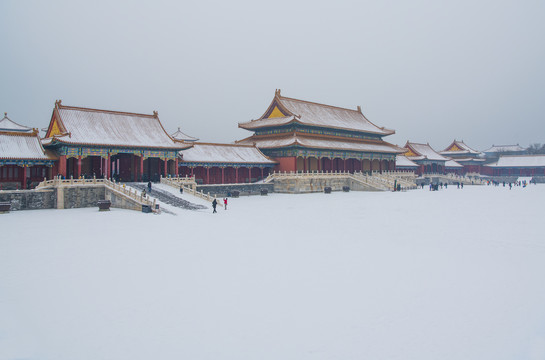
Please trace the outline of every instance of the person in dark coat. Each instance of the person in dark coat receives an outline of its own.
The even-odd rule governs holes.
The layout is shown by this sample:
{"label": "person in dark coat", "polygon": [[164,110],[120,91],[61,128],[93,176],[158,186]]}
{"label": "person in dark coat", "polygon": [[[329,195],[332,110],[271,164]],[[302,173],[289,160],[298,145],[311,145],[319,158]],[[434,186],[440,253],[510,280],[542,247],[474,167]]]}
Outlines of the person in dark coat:
{"label": "person in dark coat", "polygon": [[217,213],[216,209],[217,205],[217,201],[214,197],[214,199],[212,203],[213,209],[213,213]]}
{"label": "person in dark coat", "polygon": [[149,181],[147,185],[148,189],[148,193],[151,193],[152,185],[151,181]]}

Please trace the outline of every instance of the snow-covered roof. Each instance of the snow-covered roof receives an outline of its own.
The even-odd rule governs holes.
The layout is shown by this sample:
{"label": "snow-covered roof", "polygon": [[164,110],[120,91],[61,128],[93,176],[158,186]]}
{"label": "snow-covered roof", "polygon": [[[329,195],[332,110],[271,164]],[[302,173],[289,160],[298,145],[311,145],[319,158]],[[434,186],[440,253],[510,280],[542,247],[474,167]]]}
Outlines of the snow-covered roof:
{"label": "snow-covered roof", "polygon": [[494,163],[489,164],[484,166],[499,168],[503,167],[508,168],[526,167],[530,168],[541,167],[545,167],[545,155],[508,155],[504,156],[500,156],[498,160]]}
{"label": "snow-covered roof", "polygon": [[399,167],[406,167],[417,168],[419,165],[410,160],[406,157],[401,155],[397,155],[399,156],[396,156],[396,168]]}
{"label": "snow-covered roof", "polygon": [[480,164],[485,162],[487,160],[483,158],[465,157],[463,158],[455,158],[455,161],[459,163],[468,162]]}
{"label": "snow-covered roof", "polygon": [[45,160],[51,160],[55,158],[44,150],[40,141],[37,131],[29,133],[27,132],[0,132],[0,159],[22,159]]}
{"label": "snow-covered roof", "polygon": [[178,127],[178,130],[174,133],[170,135],[172,138],[178,140],[183,141],[194,142],[199,140],[199,139],[188,135],[184,133],[180,130],[180,127]]}
{"label": "snow-covered roof", "polygon": [[17,123],[8,118],[7,113],[4,113],[4,118],[0,120],[0,131],[22,132],[32,133],[33,129],[29,127],[24,126]]}
{"label": "snow-covered roof", "polygon": [[239,123],[239,127],[249,130],[254,130],[259,128],[285,125],[291,122],[297,122],[306,125],[347,130],[384,135],[395,134],[394,130],[379,127],[369,121],[362,113],[359,107],[355,110],[343,108],[280,96],[280,91],[277,91],[273,100],[267,111],[261,118],[247,122]]}
{"label": "snow-covered roof", "polygon": [[526,151],[526,149],[517,144],[515,145],[494,145],[488,149],[483,151],[483,152],[487,153],[491,153],[512,152],[522,152]]}
{"label": "snow-covered roof", "polygon": [[184,162],[222,163],[250,163],[269,164],[274,165],[276,162],[267,157],[254,146],[243,145],[203,143],[195,143],[191,148],[181,151],[182,157]]}
{"label": "snow-covered roof", "polygon": [[462,141],[454,140],[449,146],[439,153],[443,155],[460,155],[469,154],[478,155],[482,153],[478,151],[471,148]]}
{"label": "snow-covered roof", "polygon": [[407,142],[405,146],[407,151],[404,155],[408,157],[409,159],[414,160],[424,160],[441,161],[445,161],[449,160],[438,153],[428,144],[421,144],[417,143]]}
{"label": "snow-covered roof", "polygon": [[401,153],[405,150],[381,140],[349,141],[326,139],[305,136],[300,134],[283,137],[267,138],[251,137],[238,141],[237,144],[251,144],[255,143],[258,148],[267,149],[279,148],[291,146],[298,146],[316,149],[326,149],[346,151],[374,152],[393,153]]}
{"label": "snow-covered roof", "polygon": [[47,137],[54,137],[56,141],[68,144],[114,146],[124,146],[148,148],[158,148],[181,149],[190,146],[172,139],[165,131],[155,111],[153,115],[131,113],[63,106],[58,100],[48,130]]}
{"label": "snow-covered roof", "polygon": [[445,163],[445,167],[448,168],[463,168],[463,165],[462,165],[457,162],[453,160],[447,160]]}

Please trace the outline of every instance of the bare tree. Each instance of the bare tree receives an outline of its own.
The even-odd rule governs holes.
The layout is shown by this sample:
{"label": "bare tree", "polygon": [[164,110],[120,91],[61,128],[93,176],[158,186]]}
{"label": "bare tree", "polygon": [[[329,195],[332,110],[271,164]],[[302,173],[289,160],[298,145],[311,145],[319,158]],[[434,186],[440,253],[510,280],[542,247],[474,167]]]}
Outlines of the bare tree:
{"label": "bare tree", "polygon": [[533,144],[532,144],[527,148],[528,154],[545,154],[545,144],[535,143]]}

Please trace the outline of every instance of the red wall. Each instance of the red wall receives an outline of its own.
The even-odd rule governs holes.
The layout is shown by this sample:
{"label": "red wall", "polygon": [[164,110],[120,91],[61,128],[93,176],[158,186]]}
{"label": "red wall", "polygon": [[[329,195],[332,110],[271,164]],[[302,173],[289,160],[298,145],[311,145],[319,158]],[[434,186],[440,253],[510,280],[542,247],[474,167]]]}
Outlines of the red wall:
{"label": "red wall", "polygon": [[296,157],[283,157],[281,158],[275,158],[275,160],[279,163],[275,168],[276,171],[280,171],[284,172],[284,171],[288,172],[292,171],[296,171]]}

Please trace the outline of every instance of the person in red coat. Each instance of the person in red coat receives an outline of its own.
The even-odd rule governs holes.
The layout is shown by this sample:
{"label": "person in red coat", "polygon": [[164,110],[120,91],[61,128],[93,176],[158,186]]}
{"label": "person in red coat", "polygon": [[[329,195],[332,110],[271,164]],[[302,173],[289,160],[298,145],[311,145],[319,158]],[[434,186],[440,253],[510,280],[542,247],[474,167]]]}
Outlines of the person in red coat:
{"label": "person in red coat", "polygon": [[227,198],[224,198],[224,208],[226,211],[227,207]]}

